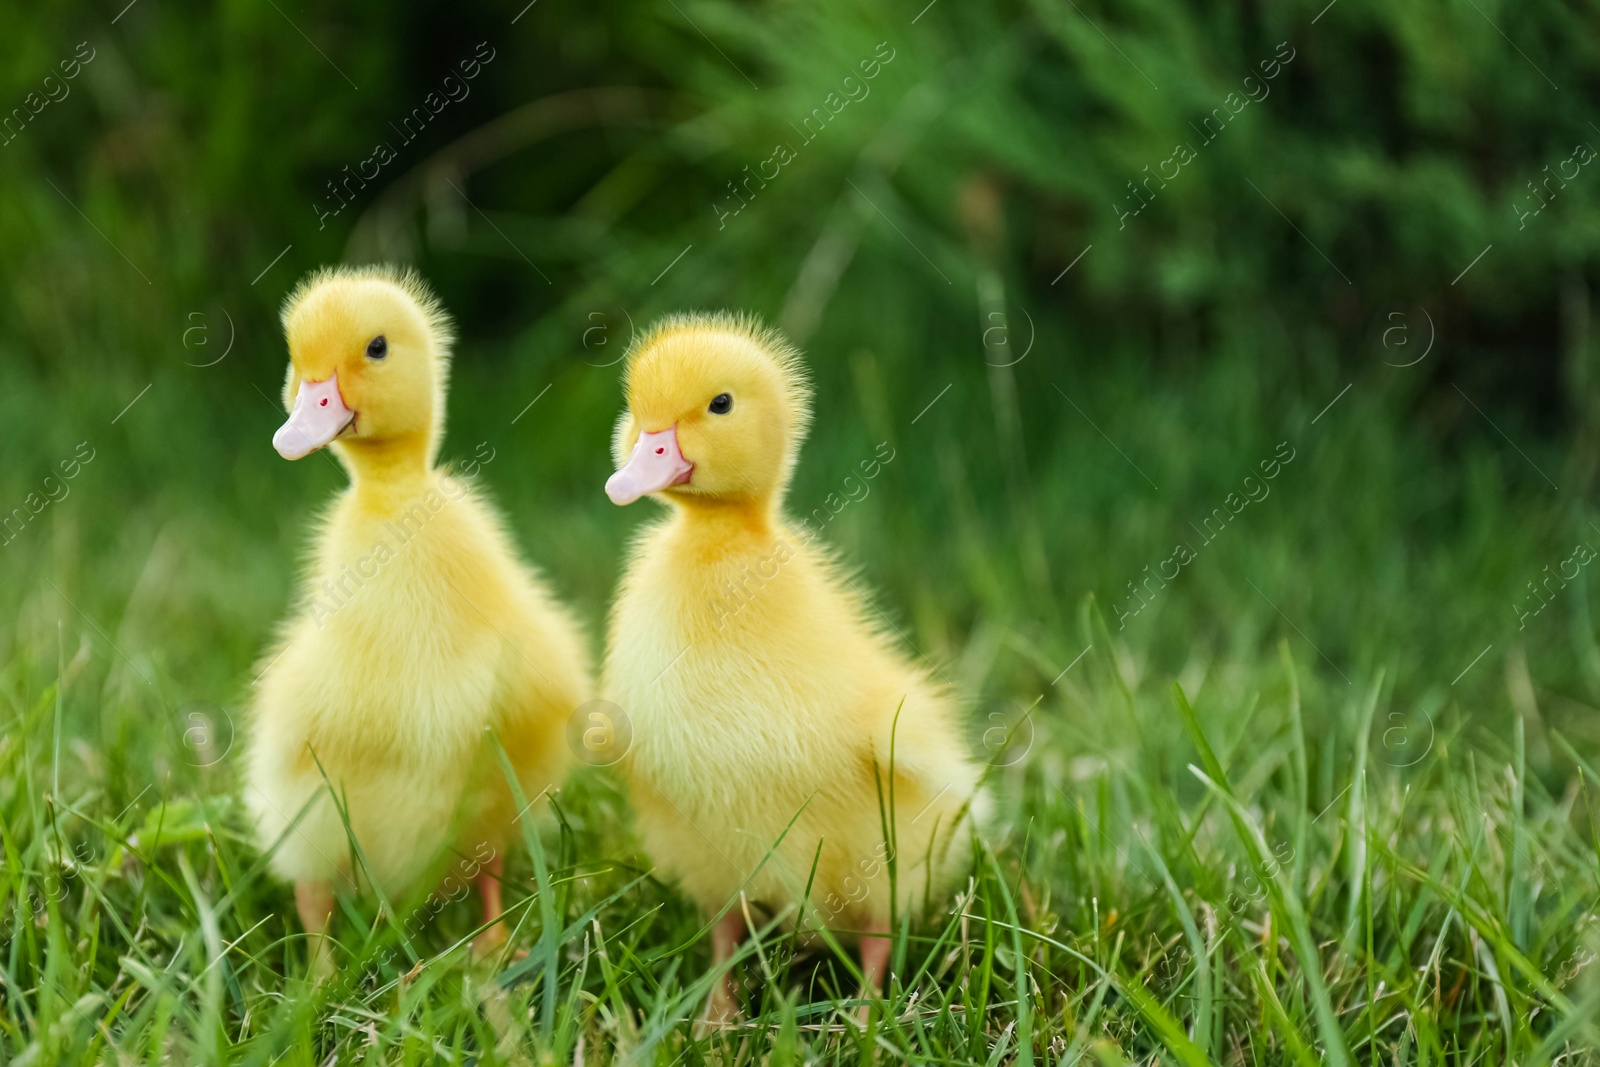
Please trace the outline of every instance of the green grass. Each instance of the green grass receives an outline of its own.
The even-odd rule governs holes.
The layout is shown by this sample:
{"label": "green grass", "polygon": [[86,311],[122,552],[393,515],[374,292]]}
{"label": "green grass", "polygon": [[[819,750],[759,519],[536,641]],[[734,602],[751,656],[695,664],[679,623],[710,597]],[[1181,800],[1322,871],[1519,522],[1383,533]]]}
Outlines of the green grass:
{"label": "green grass", "polygon": [[[0,299],[0,518],[86,446],[95,456],[0,551],[0,1063],[612,1063],[1579,1064],[1599,1060],[1600,656],[1589,568],[1522,627],[1530,584],[1596,539],[1599,186],[1586,173],[1523,230],[1514,211],[1533,179],[1590,134],[1583,104],[1597,46],[1570,5],[1312,5],[902,4],[546,3],[436,8],[399,1],[328,9],[229,2],[213,20],[164,3],[23,19],[3,71],[13,107],[86,35],[99,51],[72,90],[4,148],[0,248],[12,270]],[[517,960],[492,973],[467,966],[475,905],[443,895],[340,902],[341,977],[312,988],[289,890],[268,880],[235,795],[252,667],[286,609],[312,520],[344,477],[322,458],[287,465],[270,451],[284,360],[275,307],[297,275],[325,262],[382,255],[416,263],[460,321],[445,456],[474,461],[524,549],[597,635],[640,507],[619,513],[602,496],[626,325],[694,306],[753,310],[793,331],[817,379],[817,428],[797,471],[790,510],[812,512],[886,442],[896,457],[825,529],[903,637],[963,698],[974,755],[989,762],[996,811],[967,879],[895,931],[894,982],[865,1034],[845,1025],[852,958],[769,931],[735,962],[750,997],[743,1029],[696,1041],[688,1024],[711,982],[706,918],[650,873],[616,780],[603,769],[576,773],[506,857]],[[311,205],[480,39],[502,55],[350,211],[321,228]],[[1283,77],[1125,229],[1113,204],[1283,39],[1298,51]],[[755,163],[882,41],[897,57],[738,217],[718,226],[728,180]],[[1214,541],[1195,529],[1283,444],[1296,456]],[[1438,325],[1438,348],[1411,368],[1377,340],[1398,309]],[[1123,627],[1132,584],[1172,557],[1177,542],[1199,550]]]}
{"label": "green grass", "polygon": [[[809,346],[823,402],[790,502],[805,513],[886,439],[896,456],[824,532],[861,568],[900,633],[967,701],[973,753],[989,762],[996,812],[969,878],[895,931],[894,983],[865,1035],[845,1025],[854,958],[770,931],[735,963],[751,996],[744,1029],[695,1041],[689,1024],[711,982],[705,918],[652,876],[610,772],[582,769],[507,858],[514,942],[528,957],[489,974],[465,960],[477,908],[468,900],[340,901],[341,979],[313,989],[289,891],[269,880],[234,795],[251,667],[285,607],[311,519],[343,476],[323,459],[284,464],[264,444],[281,415],[245,382],[174,368],[114,427],[138,381],[108,379],[75,412],[74,430],[101,443],[71,489],[0,553],[8,613],[0,638],[5,734],[0,750],[0,1060],[7,1062],[574,1062],[692,1062],[1573,1063],[1600,1044],[1596,700],[1600,671],[1586,574],[1520,631],[1509,604],[1580,539],[1593,513],[1545,490],[1525,459],[1486,428],[1445,449],[1405,425],[1406,379],[1374,367],[1321,419],[1341,379],[1311,371],[1245,386],[1236,361],[1167,376],[1154,388],[1136,357],[1089,380],[1038,360],[1007,371],[951,364],[957,386],[916,422],[940,381],[892,389],[885,357],[827,333]],[[494,457],[480,471],[529,552],[597,633],[624,544],[647,511],[612,509],[600,492],[617,369],[553,363],[535,341],[510,379],[478,362],[485,342],[467,339],[453,380],[448,458]],[[1249,505],[1122,629],[1112,604],[1285,439],[1296,450],[1266,499]],[[49,387],[22,379],[10,400],[37,431],[7,490],[17,498],[72,446],[50,419]],[[1507,424],[1545,471],[1581,485],[1581,466]],[[864,332],[875,311],[868,293],[839,298],[837,314]],[[267,353],[250,373],[269,395],[282,357]],[[510,421],[553,378],[535,425]]]}
{"label": "green grass", "polygon": [[[394,902],[340,901],[341,979],[313,989],[288,889],[269,880],[234,795],[251,667],[285,606],[310,519],[343,476],[320,458],[286,465],[264,446],[280,415],[248,386],[168,371],[120,424],[108,422],[138,388],[112,380],[76,416],[101,447],[60,500],[0,553],[10,614],[0,636],[6,723],[0,754],[0,1058],[7,1062],[574,1062],[689,1062],[1572,1063],[1599,1044],[1596,797],[1598,663],[1587,578],[1572,583],[1523,631],[1507,605],[1584,533],[1587,511],[1545,492],[1519,455],[1485,429],[1447,454],[1399,417],[1410,397],[1387,368],[1373,369],[1322,419],[1339,379],[1245,387],[1226,361],[1148,386],[1136,359],[1089,382],[1045,364],[952,368],[959,385],[914,424],[939,382],[891,391],[879,355],[825,336],[810,347],[824,402],[790,502],[807,512],[884,439],[896,456],[824,534],[860,564],[902,637],[965,697],[974,754],[989,761],[996,812],[969,878],[896,930],[892,987],[865,1034],[846,1026],[854,957],[768,933],[735,962],[750,997],[744,1029],[696,1041],[689,1025],[711,981],[705,918],[650,874],[616,780],[603,769],[578,772],[507,858],[515,944],[529,955],[494,974],[467,965],[476,903],[441,895]],[[469,338],[453,381],[450,458],[494,457],[480,471],[526,546],[597,633],[626,537],[646,513],[611,509],[599,491],[617,370],[529,358],[514,381],[480,367]],[[1251,504],[1122,629],[1112,604],[1285,439],[1297,450],[1265,500]],[[58,453],[54,426],[42,424],[10,492],[22,494]],[[1567,484],[1579,463],[1529,443],[1539,464]],[[553,377],[537,427],[510,420]],[[47,392],[24,380],[13,404],[48,414]],[[233,408],[232,420],[184,417],[200,400]],[[1050,430],[1020,449],[1006,422]],[[864,296],[840,300],[840,316],[868,317]],[[279,372],[274,354],[258,360],[263,392]],[[1082,415],[1038,387],[1056,381]]]}
{"label": "green grass", "polygon": [[[3,682],[12,711],[0,754],[4,831],[1,1049],[7,1062],[573,1062],[829,1062],[1546,1063],[1600,1046],[1594,771],[1540,703],[1521,651],[1488,656],[1452,688],[1463,654],[1427,683],[1424,670],[1334,665],[1257,600],[1244,600],[1244,635],[1221,650],[1162,655],[1164,625],[1117,631],[1088,595],[1072,610],[1041,596],[1012,606],[1067,615],[1050,652],[1021,625],[980,620],[965,647],[940,643],[960,622],[946,617],[907,636],[997,701],[974,711],[974,749],[989,756],[998,812],[966,882],[896,931],[892,987],[864,1033],[848,1025],[853,957],[767,931],[735,961],[751,1000],[741,1029],[696,1041],[689,1025],[711,981],[705,919],[655,878],[627,828],[627,801],[608,772],[584,769],[554,799],[507,864],[515,943],[530,954],[496,973],[467,964],[475,906],[440,896],[395,902],[389,917],[371,900],[343,899],[336,922],[344,968],[334,983],[311,987],[289,892],[267,879],[232,794],[238,739],[224,705],[166,707],[180,683],[145,626],[230,587],[227,573],[171,566],[158,533],[118,609],[108,589],[35,580],[7,656]],[[1222,564],[1199,560],[1195,584],[1166,590],[1186,626],[1201,630],[1203,580]],[[248,636],[215,632],[210,647],[223,651],[236,693],[248,682]],[[1264,523],[1248,546],[1269,573],[1282,547]],[[271,538],[202,525],[202,540],[230,536],[269,555]],[[1397,699],[1395,675],[1426,700]],[[1360,641],[1322,632],[1323,650]],[[1333,477],[1336,465],[1324,459],[1307,476]],[[1581,609],[1560,622],[1580,637]]]}

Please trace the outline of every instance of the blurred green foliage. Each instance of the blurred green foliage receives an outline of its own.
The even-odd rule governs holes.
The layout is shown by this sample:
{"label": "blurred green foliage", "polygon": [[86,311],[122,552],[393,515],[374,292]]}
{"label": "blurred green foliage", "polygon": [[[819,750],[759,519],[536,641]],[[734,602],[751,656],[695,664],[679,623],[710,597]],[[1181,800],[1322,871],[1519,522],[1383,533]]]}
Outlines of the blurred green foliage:
{"label": "blurred green foliage", "polygon": [[[808,353],[818,410],[789,501],[795,515],[833,507],[844,478],[886,441],[896,457],[824,532],[862,572],[898,633],[967,700],[976,745],[1029,710],[1025,757],[997,761],[994,844],[943,940],[910,940],[937,970],[894,1009],[958,999],[960,1011],[831,1048],[953,1061],[1024,1053],[1251,1062],[1279,1054],[1465,1063],[1547,1062],[1595,1016],[1592,823],[1579,762],[1600,752],[1600,669],[1589,574],[1552,581],[1600,531],[1595,512],[1597,168],[1598,0],[1178,4],[1175,0],[667,1],[305,4],[300,0],[116,0],[13,11],[0,71],[0,608],[1,1045],[28,1063],[68,1054],[250,1062],[479,1057],[505,1034],[447,953],[473,920],[454,905],[427,936],[428,973],[393,971],[355,1013],[302,990],[299,934],[230,803],[253,666],[285,610],[318,513],[346,479],[327,455],[285,464],[271,448],[285,363],[277,306],[304,272],[335,260],[412,262],[431,280],[459,323],[445,458],[474,464],[526,550],[599,637],[628,537],[653,506],[617,511],[602,494],[628,336],[658,314],[689,308],[749,309],[784,327]],[[584,772],[563,790],[551,885],[518,853],[506,869],[517,907],[556,898],[564,928],[561,1023],[532,1042],[558,1062],[638,1041],[665,1063],[703,967],[699,915],[663,885],[646,883],[616,781]],[[772,981],[774,1064],[834,1042],[795,1023],[836,972],[823,966],[801,996]],[[1282,901],[1247,829],[1295,861]],[[343,909],[346,942],[380,946],[370,903]],[[765,1057],[760,1036],[724,1043],[720,1063]]]}
{"label": "blurred green foliage", "polygon": [[[792,494],[796,512],[810,511],[881,440],[903,457],[828,533],[867,573],[917,644],[973,694],[1033,694],[1082,648],[1065,622],[1089,593],[1116,628],[1115,604],[1283,441],[1301,457],[1119,635],[1143,670],[1174,673],[1284,637],[1314,644],[1325,684],[1385,664],[1401,697],[1439,705],[1477,650],[1527,645],[1536,676],[1581,733],[1600,681],[1583,582],[1522,633],[1513,603],[1583,536],[1595,471],[1591,277],[1600,175],[1584,169],[1530,219],[1534,183],[1600,134],[1590,120],[1600,42],[1593,5],[1460,3],[1419,7],[1341,0],[1330,7],[1036,0],[990,4],[598,3],[312,6],[142,1],[125,10],[34,9],[14,28],[0,88],[18,106],[84,41],[95,58],[0,151],[0,244],[10,264],[0,320],[0,420],[7,428],[0,503],[13,508],[85,440],[98,457],[0,556],[6,598],[0,641],[54,668],[57,620],[99,627],[160,683],[125,682],[156,710],[199,697],[234,706],[288,593],[312,517],[343,477],[323,458],[288,466],[268,448],[284,361],[276,305],[302,272],[340,258],[409,260],[431,278],[460,324],[447,457],[495,451],[484,474],[533,556],[598,631],[626,537],[644,509],[619,514],[600,494],[627,336],[658,313],[689,307],[748,308],[788,328],[806,349],[819,386],[817,427]],[[363,168],[383,142],[394,154],[335,217],[328,184]],[[439,92],[456,95],[408,142],[402,124]],[[444,81],[485,48],[493,55],[460,90]],[[770,180],[729,188],[765,168],[781,144],[793,155]],[[1181,145],[1193,153],[1171,180],[1146,182]],[[1464,683],[1500,690],[1492,666]],[[811,137],[802,124],[821,107],[830,119]],[[890,54],[868,82],[861,62]]]}

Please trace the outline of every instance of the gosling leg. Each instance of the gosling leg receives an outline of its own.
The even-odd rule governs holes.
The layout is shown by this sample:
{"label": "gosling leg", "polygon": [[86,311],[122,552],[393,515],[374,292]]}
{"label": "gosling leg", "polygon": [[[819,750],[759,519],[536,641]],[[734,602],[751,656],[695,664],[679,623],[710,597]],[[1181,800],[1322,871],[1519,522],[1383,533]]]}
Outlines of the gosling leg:
{"label": "gosling leg", "polygon": [[326,932],[334,905],[334,897],[331,882],[307,880],[295,882],[295,899],[297,911],[303,928],[308,936],[309,953],[308,970],[314,981],[319,983],[332,975],[335,970]]}
{"label": "gosling leg", "polygon": [[[746,932],[746,924],[742,912],[734,907],[718,920],[712,931],[713,970],[730,961]],[[712,989],[702,1016],[702,1028],[711,1028],[725,1023],[737,1015],[737,984],[731,969],[720,977]]]}
{"label": "gosling leg", "polygon": [[884,978],[887,972],[892,943],[887,919],[875,919],[869,922],[860,939],[860,956],[863,981],[862,996],[869,1002],[862,1005],[858,1013],[858,1019],[865,1027],[870,1011],[870,1002],[881,999]]}
{"label": "gosling leg", "polygon": [[484,923],[489,925],[473,940],[471,951],[474,960],[482,960],[496,953],[505,946],[509,935],[503,922],[502,889],[503,857],[497,853],[483,865],[475,879],[481,900]]}

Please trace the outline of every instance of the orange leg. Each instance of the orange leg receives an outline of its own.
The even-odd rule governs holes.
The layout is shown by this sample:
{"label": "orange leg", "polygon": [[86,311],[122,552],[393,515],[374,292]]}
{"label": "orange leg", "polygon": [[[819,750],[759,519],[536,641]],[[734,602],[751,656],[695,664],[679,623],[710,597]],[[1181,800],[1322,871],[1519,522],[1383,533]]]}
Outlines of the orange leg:
{"label": "orange leg", "polygon": [[472,954],[475,959],[482,959],[499,951],[505,944],[508,938],[508,932],[501,918],[503,914],[502,899],[502,887],[503,857],[496,853],[492,859],[484,863],[475,880],[481,899],[484,922],[489,925],[475,938],[472,947]]}
{"label": "orange leg", "polygon": [[[739,943],[746,934],[746,923],[740,909],[731,909],[718,920],[712,931],[713,969],[721,967],[733,956]],[[712,989],[701,1021],[707,1026],[714,1026],[728,1021],[737,1015],[737,984],[731,970],[721,976]]]}
{"label": "orange leg", "polygon": [[[884,978],[888,970],[888,963],[892,945],[887,920],[879,918],[870,921],[861,938],[859,947],[863,980],[863,998],[869,1001],[880,999]],[[869,1013],[870,1004],[863,1004],[858,1016],[864,1026]]]}
{"label": "orange leg", "polygon": [[300,881],[295,883],[295,901],[301,924],[308,936],[309,946],[308,968],[314,979],[319,982],[332,974],[334,969],[326,932],[334,904],[334,896],[331,883],[324,881]]}

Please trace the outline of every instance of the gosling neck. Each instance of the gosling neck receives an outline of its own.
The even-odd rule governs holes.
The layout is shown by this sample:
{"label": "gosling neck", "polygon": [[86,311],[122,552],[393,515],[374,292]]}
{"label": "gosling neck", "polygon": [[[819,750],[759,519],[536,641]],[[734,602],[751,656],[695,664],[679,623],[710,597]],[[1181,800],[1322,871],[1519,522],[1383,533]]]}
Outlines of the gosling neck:
{"label": "gosling neck", "polygon": [[377,439],[347,438],[334,443],[350,475],[355,496],[358,502],[378,510],[391,510],[405,505],[425,491],[434,474],[428,436],[420,431]]}
{"label": "gosling neck", "polygon": [[676,494],[672,498],[680,516],[680,523],[700,535],[714,537],[720,540],[751,539],[760,542],[770,541],[780,524],[777,498],[773,493],[709,496],[695,494]]}

